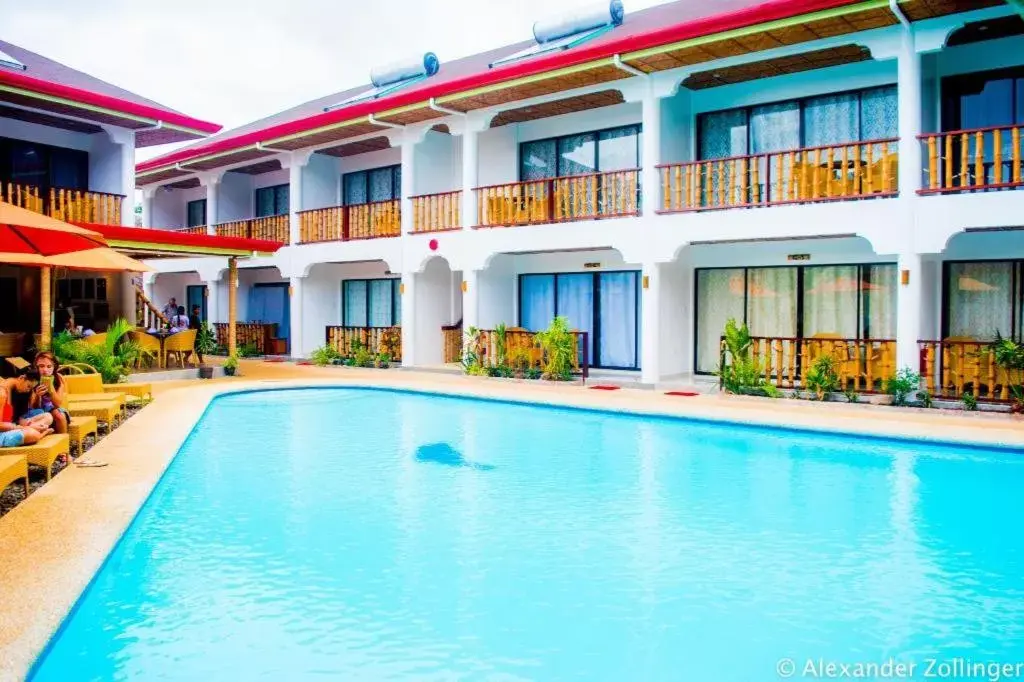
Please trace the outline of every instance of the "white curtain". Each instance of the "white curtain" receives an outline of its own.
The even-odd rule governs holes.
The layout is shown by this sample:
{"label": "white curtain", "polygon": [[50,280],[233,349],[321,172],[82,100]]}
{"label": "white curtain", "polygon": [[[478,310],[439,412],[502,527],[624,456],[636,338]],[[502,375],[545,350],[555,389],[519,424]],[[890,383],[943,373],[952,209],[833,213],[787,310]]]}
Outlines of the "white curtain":
{"label": "white curtain", "polygon": [[601,324],[598,365],[605,367],[633,368],[638,366],[637,345],[638,312],[637,307],[637,272],[615,272],[599,274],[599,307]]}
{"label": "white curtain", "polygon": [[733,269],[721,269],[699,270],[697,276],[697,358],[696,363],[697,371],[710,373],[717,370],[720,362],[720,342],[727,320],[732,318],[742,323],[745,317],[744,304],[744,271],[741,267]]}
{"label": "white curtain", "polygon": [[879,339],[896,339],[897,293],[897,266],[893,264],[864,266],[865,284],[862,291],[862,307],[867,326],[863,333],[864,338]]}
{"label": "white curtain", "polygon": [[807,267],[804,271],[803,302],[803,337],[812,338],[818,334],[837,334],[844,338],[856,338],[859,330],[858,309],[858,299],[860,287],[858,266],[826,266],[822,267]]}
{"label": "white curtain", "polygon": [[778,267],[774,268],[750,268],[747,273],[747,323],[752,336],[777,337],[796,337],[797,333],[796,323],[797,301],[797,269],[790,267]]}
{"label": "white curtain", "polygon": [[287,284],[275,285],[254,285],[249,289],[247,321],[252,322],[271,323],[277,325],[277,338],[289,339],[290,316],[289,311],[289,298]]}
{"label": "white curtain", "polygon": [[530,331],[540,331],[545,329],[549,326],[555,315],[554,300],[554,275],[523,275],[520,279],[520,326]]}
{"label": "white curtain", "polygon": [[556,277],[557,297],[557,306],[556,315],[567,317],[570,329],[588,332],[588,349],[589,357],[593,363],[594,335],[594,278],[592,274],[561,274]]}
{"label": "white curtain", "polygon": [[368,327],[386,327],[392,325],[392,280],[388,279],[369,280],[369,304]]}
{"label": "white curtain", "polygon": [[997,332],[1006,337],[1012,335],[1013,277],[1013,263],[1004,261],[952,263],[948,266],[948,335],[981,340],[993,340]]}

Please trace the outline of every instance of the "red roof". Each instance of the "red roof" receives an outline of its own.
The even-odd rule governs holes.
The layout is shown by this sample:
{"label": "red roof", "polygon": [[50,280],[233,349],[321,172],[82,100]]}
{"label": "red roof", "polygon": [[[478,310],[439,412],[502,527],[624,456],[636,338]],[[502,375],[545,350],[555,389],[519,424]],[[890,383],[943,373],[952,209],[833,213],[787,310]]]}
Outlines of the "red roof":
{"label": "red roof", "polygon": [[180,252],[181,256],[194,255],[214,255],[218,252],[226,252],[222,255],[250,255],[254,252],[262,254],[271,254],[277,252],[284,244],[272,241],[221,236],[191,234],[178,231],[141,227],[131,227],[115,226],[87,223],[75,223],[82,227],[99,232],[115,248],[132,249],[125,244],[140,244],[140,249],[158,251],[162,250]]}
{"label": "red roof", "polygon": [[[27,68],[23,70],[0,66],[0,84],[6,85],[46,96],[109,110],[110,115],[85,108],[80,109],[45,98],[30,98],[23,103],[17,93],[0,92],[0,101],[9,101],[51,111],[55,113],[73,113],[76,117],[133,128],[151,128],[157,122],[186,129],[169,128],[140,132],[136,137],[136,147],[195,139],[220,131],[221,126],[190,117],[165,106],[8,42],[0,41],[0,49],[24,64]],[[128,117],[118,121],[117,114],[124,114]]]}
{"label": "red roof", "polygon": [[384,111],[486,86],[653,47],[852,4],[860,0],[712,0],[708,2],[677,0],[669,3],[626,15],[624,23],[595,39],[573,49],[490,68],[489,64],[499,57],[508,55],[534,43],[529,41],[443,64],[437,74],[418,85],[372,101],[353,104],[327,112],[322,109],[370,87],[365,85],[312,101],[276,115],[138,164],[136,172],[144,172],[203,156],[235,149]]}

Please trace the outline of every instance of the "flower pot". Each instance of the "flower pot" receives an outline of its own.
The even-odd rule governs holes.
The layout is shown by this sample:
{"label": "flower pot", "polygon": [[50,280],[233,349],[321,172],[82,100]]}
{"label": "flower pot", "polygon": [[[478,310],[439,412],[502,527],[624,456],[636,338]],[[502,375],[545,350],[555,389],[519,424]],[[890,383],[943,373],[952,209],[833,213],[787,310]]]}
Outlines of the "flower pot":
{"label": "flower pot", "polygon": [[198,368],[199,378],[204,379],[212,379],[214,367],[210,366],[202,366]]}
{"label": "flower pot", "polygon": [[236,372],[236,368],[232,367],[224,366],[223,368],[226,376],[234,376]]}

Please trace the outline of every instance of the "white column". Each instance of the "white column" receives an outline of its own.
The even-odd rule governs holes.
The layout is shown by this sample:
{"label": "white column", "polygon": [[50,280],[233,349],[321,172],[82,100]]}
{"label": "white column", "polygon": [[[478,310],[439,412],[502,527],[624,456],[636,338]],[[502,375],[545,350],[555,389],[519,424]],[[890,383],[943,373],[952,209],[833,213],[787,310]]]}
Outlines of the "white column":
{"label": "white column", "polygon": [[133,282],[134,274],[125,272],[120,274],[121,305],[123,316],[130,324],[135,325],[139,324],[136,318],[136,290]]}
{"label": "white column", "polygon": [[664,265],[657,263],[643,264],[642,274],[641,319],[641,382],[647,384],[655,384],[660,378],[660,320],[661,276]]}
{"label": "white column", "polygon": [[206,307],[208,323],[212,324],[217,322],[221,322],[219,306],[220,288],[220,280],[207,280],[204,283],[207,288]]}
{"label": "white column", "polygon": [[916,50],[914,37],[911,31],[904,29],[898,61],[898,80],[899,164],[899,189],[901,197],[915,197],[922,184],[922,156],[921,145],[917,137],[921,133],[922,117],[922,93],[921,56]]}
{"label": "white column", "polygon": [[480,279],[478,270],[466,269],[463,274],[463,329],[467,330],[471,327],[479,327],[479,285]]}
{"label": "white column", "polygon": [[660,204],[659,175],[657,165],[660,161],[661,133],[661,99],[656,97],[652,86],[642,100],[642,169],[641,173],[642,199],[642,213],[645,217],[654,215]]}
{"label": "white column", "polygon": [[467,116],[463,123],[462,156],[462,227],[471,227],[479,224],[479,217],[477,213],[477,203],[474,188],[478,186],[479,172],[479,134],[485,127],[488,121]]}
{"label": "white column", "polygon": [[416,306],[416,295],[415,288],[416,274],[411,272],[404,272],[401,279],[402,311],[401,329],[402,349],[402,367],[410,367],[415,365]]}
{"label": "white column", "polygon": [[289,354],[293,357],[305,357],[305,352],[303,333],[303,300],[304,296],[303,289],[304,277],[298,277],[292,276],[290,280],[290,349]]}
{"label": "white column", "polygon": [[921,330],[922,308],[922,284],[923,272],[921,255],[914,253],[900,254],[898,259],[899,283],[897,302],[897,370],[907,367],[919,372],[919,361],[918,342]]}
{"label": "white column", "polygon": [[203,182],[207,189],[206,219],[207,235],[216,235],[215,225],[218,223],[218,205],[219,183],[219,177],[217,178],[209,178]]}
{"label": "white column", "polygon": [[134,133],[129,132],[127,140],[121,144],[120,165],[123,191],[126,196],[121,212],[121,226],[135,227],[135,205],[136,199],[135,176],[135,154]]}
{"label": "white column", "polygon": [[294,245],[300,243],[300,219],[298,214],[303,208],[303,175],[304,169],[311,155],[307,152],[297,152],[292,154],[291,158],[288,163],[289,171],[289,210],[290,214],[289,243]]}
{"label": "white column", "polygon": [[413,214],[411,198],[415,191],[415,161],[416,141],[412,135],[406,135],[402,141],[401,150],[401,182],[402,186],[401,217],[401,234],[410,234],[413,230]]}
{"label": "white column", "polygon": [[158,188],[154,187],[142,189],[142,226],[147,227],[156,227],[153,224],[153,203],[155,194]]}

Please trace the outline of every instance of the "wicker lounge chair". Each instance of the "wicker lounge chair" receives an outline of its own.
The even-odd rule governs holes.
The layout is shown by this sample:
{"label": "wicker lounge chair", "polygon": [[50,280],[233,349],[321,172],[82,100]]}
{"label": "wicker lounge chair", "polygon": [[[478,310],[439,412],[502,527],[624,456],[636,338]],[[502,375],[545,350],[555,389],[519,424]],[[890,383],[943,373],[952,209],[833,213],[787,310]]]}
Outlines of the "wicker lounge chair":
{"label": "wicker lounge chair", "polygon": [[[24,484],[24,491],[27,498],[30,491],[28,475],[28,464],[24,455],[8,455],[4,454],[0,456],[0,490],[2,490],[16,481],[23,480]],[[3,448],[0,452],[6,452],[14,448]]]}
{"label": "wicker lounge chair", "polygon": [[68,432],[70,444],[73,445],[78,456],[82,455],[84,451],[84,441],[87,436],[91,434],[94,438],[98,438],[98,423],[96,417],[88,415],[76,415],[68,426]]}
{"label": "wicker lounge chair", "polygon": [[69,437],[65,434],[52,434],[45,437],[36,444],[9,448],[0,449],[2,455],[22,456],[26,459],[27,463],[45,468],[46,474],[46,480],[50,480],[52,472],[52,465],[62,455],[69,456]]}

